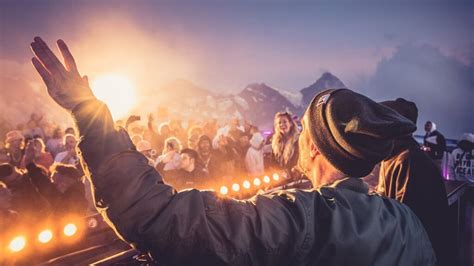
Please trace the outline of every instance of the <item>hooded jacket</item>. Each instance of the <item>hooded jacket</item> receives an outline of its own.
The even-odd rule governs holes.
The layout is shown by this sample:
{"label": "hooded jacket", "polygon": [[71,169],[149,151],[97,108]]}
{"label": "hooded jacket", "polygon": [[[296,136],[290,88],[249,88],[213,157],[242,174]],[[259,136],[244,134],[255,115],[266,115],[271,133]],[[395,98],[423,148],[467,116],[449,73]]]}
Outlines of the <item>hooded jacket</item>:
{"label": "hooded jacket", "polygon": [[245,201],[219,197],[215,192],[209,191],[188,190],[177,193],[171,186],[164,184],[156,170],[148,165],[145,157],[135,150],[126,131],[114,129],[112,117],[104,104],[94,100],[81,103],[73,111],[82,139],[79,147],[90,174],[90,178],[95,190],[96,206],[123,239],[139,250],[148,251],[157,262],[172,265],[434,265],[436,261],[431,245],[421,223],[409,208],[394,200],[367,194],[367,187],[358,179],[348,178],[330,187],[307,191],[298,190],[280,191],[270,194],[259,195]]}

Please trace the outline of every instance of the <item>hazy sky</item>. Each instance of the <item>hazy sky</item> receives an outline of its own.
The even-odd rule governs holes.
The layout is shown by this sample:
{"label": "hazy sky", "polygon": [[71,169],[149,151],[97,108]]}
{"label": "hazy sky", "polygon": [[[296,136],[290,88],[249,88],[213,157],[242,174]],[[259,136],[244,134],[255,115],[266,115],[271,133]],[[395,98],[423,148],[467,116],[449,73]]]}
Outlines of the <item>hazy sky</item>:
{"label": "hazy sky", "polygon": [[[396,56],[401,47],[430,47],[439,52],[436,56],[447,58],[463,66],[472,68],[473,36],[473,1],[387,1],[171,1],[167,2],[153,1],[10,1],[0,0],[0,75],[25,79],[32,86],[38,86],[39,80],[28,63],[31,57],[29,44],[34,36],[39,35],[50,43],[61,37],[66,41],[76,56],[81,72],[93,77],[110,72],[119,73],[132,79],[140,88],[155,89],[166,82],[179,78],[187,79],[205,88],[225,92],[236,92],[253,82],[264,82],[272,86],[295,91],[310,85],[325,71],[330,71],[350,87],[383,98],[383,88],[378,88],[376,95],[370,87],[374,84],[380,85],[379,68],[382,62],[388,62]],[[467,90],[472,92],[472,71],[460,79],[470,80]],[[455,135],[464,130],[472,130],[474,126],[470,125],[451,133]],[[10,84],[4,78],[1,84],[3,93]],[[472,110],[472,99],[461,112]],[[423,88],[410,88],[419,90],[419,96],[428,93]],[[442,94],[435,93],[433,97],[442,98]],[[446,116],[432,119],[445,120]]]}

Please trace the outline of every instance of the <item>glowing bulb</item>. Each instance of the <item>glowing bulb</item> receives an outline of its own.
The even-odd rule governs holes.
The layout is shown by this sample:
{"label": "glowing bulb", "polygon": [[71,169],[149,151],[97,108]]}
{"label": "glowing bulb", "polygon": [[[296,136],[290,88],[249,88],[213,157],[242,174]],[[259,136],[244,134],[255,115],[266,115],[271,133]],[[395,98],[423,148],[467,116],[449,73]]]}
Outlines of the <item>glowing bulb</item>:
{"label": "glowing bulb", "polygon": [[228,188],[226,186],[222,186],[220,189],[220,193],[223,195],[226,195],[228,192]]}
{"label": "glowing bulb", "polygon": [[251,185],[249,181],[245,180],[243,183],[243,187],[246,189],[249,189]]}
{"label": "glowing bulb", "polygon": [[261,185],[261,182],[259,178],[255,178],[253,182],[255,186],[257,186]]}
{"label": "glowing bulb", "polygon": [[47,229],[48,230],[43,230],[43,231],[39,233],[38,238],[39,242],[44,243],[48,243],[53,238],[53,234],[51,230]]}
{"label": "glowing bulb", "polygon": [[75,233],[76,235],[77,230],[77,226],[75,224],[71,223],[67,224],[64,228],[63,231],[66,236],[70,236],[69,237],[74,235]]}
{"label": "glowing bulb", "polygon": [[270,183],[271,180],[270,179],[268,176],[264,176],[263,180],[265,184],[266,183]]}
{"label": "glowing bulb", "polygon": [[273,179],[276,181],[278,181],[280,177],[278,177],[280,176],[276,173],[273,174]]}
{"label": "glowing bulb", "polygon": [[232,190],[236,192],[237,192],[241,189],[240,188],[239,184],[235,183],[232,185]]}
{"label": "glowing bulb", "polygon": [[26,245],[26,238],[23,236],[19,236],[17,237],[16,237],[11,241],[9,245],[9,249],[13,252],[18,252],[24,249]]}

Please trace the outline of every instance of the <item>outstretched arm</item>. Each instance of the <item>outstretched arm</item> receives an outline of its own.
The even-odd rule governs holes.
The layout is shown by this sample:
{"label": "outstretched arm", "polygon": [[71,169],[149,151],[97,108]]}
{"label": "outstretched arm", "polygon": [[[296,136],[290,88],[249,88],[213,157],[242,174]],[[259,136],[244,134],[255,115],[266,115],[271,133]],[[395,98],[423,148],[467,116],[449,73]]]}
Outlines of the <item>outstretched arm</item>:
{"label": "outstretched arm", "polygon": [[229,264],[254,264],[285,265],[294,264],[304,259],[311,248],[315,229],[313,212],[319,198],[314,198],[316,194],[300,192],[267,196],[260,196],[248,201],[241,201],[220,198],[213,192],[203,192],[192,190],[178,193],[170,186],[164,184],[161,177],[156,170],[148,165],[146,158],[135,150],[127,133],[123,130],[114,128],[112,118],[106,105],[95,99],[87,84],[77,71],[74,60],[63,42],[59,40],[58,44],[65,61],[65,69],[41,39],[36,37],[32,47],[36,56],[33,63],[44,80],[53,99],[73,114],[82,139],[79,147],[88,170],[94,189],[96,205],[113,227],[125,240],[141,250],[150,252],[159,261],[180,265],[202,263],[210,265]]}

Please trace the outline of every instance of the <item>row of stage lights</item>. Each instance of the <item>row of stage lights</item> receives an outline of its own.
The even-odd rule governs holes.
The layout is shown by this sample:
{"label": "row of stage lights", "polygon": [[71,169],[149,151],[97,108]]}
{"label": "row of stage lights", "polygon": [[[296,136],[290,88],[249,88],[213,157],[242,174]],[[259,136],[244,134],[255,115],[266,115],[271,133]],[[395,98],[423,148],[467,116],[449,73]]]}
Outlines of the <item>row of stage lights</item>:
{"label": "row of stage lights", "polygon": [[[32,244],[36,243],[42,245],[46,245],[52,242],[56,238],[62,238],[63,240],[74,239],[78,235],[80,226],[76,223],[72,222],[64,223],[64,226],[55,230],[51,228],[47,228],[42,230],[38,233],[34,235],[21,234],[13,237],[8,244],[7,249],[11,253],[15,254],[24,251],[30,242]],[[91,217],[86,220],[87,226],[90,229],[96,228],[98,225],[98,221],[95,217]]]}
{"label": "row of stage lights", "polygon": [[[280,178],[279,174],[275,173],[274,173],[271,179],[268,175],[264,176],[261,180],[260,178],[255,178],[253,181],[253,185],[257,188],[261,186],[263,182],[263,184],[270,184],[273,178],[274,181],[278,181],[281,179]],[[230,187],[231,191],[230,191],[228,186],[221,186],[219,191],[221,195],[226,196],[224,195],[228,195],[231,192],[235,193],[239,193],[241,190],[241,185],[238,183],[233,183]],[[242,183],[243,190],[248,190],[251,188],[252,184],[249,180],[244,180]]]}
{"label": "row of stage lights", "polygon": [[[14,252],[12,253],[17,253],[25,249],[28,241],[26,235],[20,235],[13,238],[10,242],[8,246],[9,251]],[[37,236],[37,241],[42,244],[46,244],[52,241],[54,235],[53,230],[49,229],[45,229],[40,232]],[[72,237],[77,234],[78,229],[77,225],[74,223],[67,223],[63,228],[62,232],[65,237]]]}

